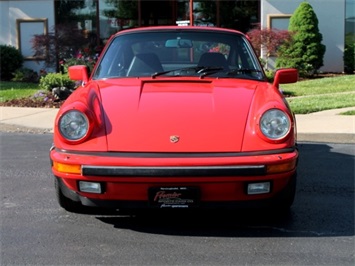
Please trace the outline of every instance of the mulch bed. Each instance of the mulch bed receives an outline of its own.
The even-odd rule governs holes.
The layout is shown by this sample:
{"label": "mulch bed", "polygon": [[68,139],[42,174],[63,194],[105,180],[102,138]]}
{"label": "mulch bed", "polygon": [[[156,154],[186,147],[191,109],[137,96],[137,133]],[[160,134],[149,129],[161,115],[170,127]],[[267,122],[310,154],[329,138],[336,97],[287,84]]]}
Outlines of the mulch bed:
{"label": "mulch bed", "polygon": [[46,100],[42,99],[35,99],[31,97],[27,98],[14,99],[3,102],[0,102],[0,106],[13,107],[23,107],[42,108],[60,108],[64,101],[59,101],[55,99],[50,97]]}

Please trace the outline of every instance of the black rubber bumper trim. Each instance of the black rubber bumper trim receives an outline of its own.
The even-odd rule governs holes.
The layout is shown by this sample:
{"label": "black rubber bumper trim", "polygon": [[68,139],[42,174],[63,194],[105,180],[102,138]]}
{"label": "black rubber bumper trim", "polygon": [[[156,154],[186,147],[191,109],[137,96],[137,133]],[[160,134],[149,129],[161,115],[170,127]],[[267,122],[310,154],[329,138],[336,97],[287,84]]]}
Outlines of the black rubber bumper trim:
{"label": "black rubber bumper trim", "polygon": [[200,176],[254,176],[258,175],[258,176],[266,174],[266,165],[247,165],[245,166],[212,166],[182,167],[133,167],[101,166],[82,166],[82,174],[86,176],[111,176],[118,177],[116,176],[137,177],[177,177]]}

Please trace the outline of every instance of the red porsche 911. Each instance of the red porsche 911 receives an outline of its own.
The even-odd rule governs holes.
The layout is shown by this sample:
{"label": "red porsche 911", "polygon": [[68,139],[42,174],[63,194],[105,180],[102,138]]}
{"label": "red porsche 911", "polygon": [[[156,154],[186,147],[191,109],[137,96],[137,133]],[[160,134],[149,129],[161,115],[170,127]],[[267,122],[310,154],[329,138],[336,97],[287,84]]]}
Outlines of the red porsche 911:
{"label": "red porsche 911", "polygon": [[72,80],[82,81],[82,85],[73,92],[61,107],[55,120],[53,146],[50,151],[51,168],[55,178],[55,186],[59,205],[69,211],[79,211],[84,206],[106,207],[115,209],[184,208],[262,207],[267,206],[288,209],[293,203],[296,187],[296,172],[298,156],[295,119],[279,88],[279,84],[296,82],[299,76],[296,69],[281,69],[277,71],[272,84],[268,81],[247,37],[238,31],[209,27],[190,27],[168,26],[140,28],[121,31],[110,38],[91,74],[85,66],[73,66],[69,68],[69,75]]}

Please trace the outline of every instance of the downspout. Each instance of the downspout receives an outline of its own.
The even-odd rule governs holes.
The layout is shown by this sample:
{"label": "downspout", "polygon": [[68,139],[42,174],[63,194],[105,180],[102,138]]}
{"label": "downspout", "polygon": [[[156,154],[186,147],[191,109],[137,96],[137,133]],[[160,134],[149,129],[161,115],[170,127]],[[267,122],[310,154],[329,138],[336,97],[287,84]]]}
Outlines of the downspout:
{"label": "downspout", "polygon": [[97,45],[99,48],[101,43],[100,40],[101,39],[100,36],[101,36],[100,29],[100,22],[99,5],[99,0],[96,0],[96,24],[97,40]]}
{"label": "downspout", "polygon": [[141,0],[138,0],[138,25],[140,28],[142,24],[141,23]]}
{"label": "downspout", "polygon": [[220,27],[220,0],[216,0],[216,10],[217,8],[216,12],[217,22],[216,20],[217,27]]}
{"label": "downspout", "polygon": [[190,0],[189,4],[190,18],[190,26],[193,26],[194,24],[193,8],[193,0]]}

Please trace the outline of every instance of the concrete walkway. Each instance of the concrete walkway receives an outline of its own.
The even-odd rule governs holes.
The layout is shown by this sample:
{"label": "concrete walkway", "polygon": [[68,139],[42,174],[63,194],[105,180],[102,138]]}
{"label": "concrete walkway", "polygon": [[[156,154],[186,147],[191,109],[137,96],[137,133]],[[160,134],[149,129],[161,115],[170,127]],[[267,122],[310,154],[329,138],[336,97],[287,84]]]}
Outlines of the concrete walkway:
{"label": "concrete walkway", "polygon": [[[313,141],[343,143],[355,143],[355,116],[338,115],[342,112],[350,110],[355,110],[355,106],[354,107],[346,108],[319,112],[305,115],[296,115],[297,128],[298,136],[298,140],[303,141]],[[8,107],[0,107],[0,131],[12,131],[17,128],[40,131],[47,132],[53,132],[54,119],[59,109],[53,108],[30,108]]]}
{"label": "concrete walkway", "polygon": [[303,141],[310,141],[342,143],[355,143],[355,115],[350,116],[348,115],[341,115],[339,114],[348,111],[355,110],[355,107],[350,107],[348,108],[337,109],[324,111],[303,115],[296,115],[297,128],[298,136],[298,140]]}

